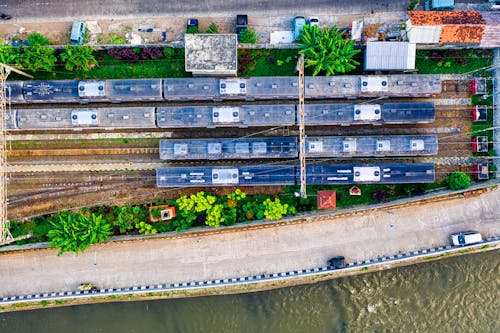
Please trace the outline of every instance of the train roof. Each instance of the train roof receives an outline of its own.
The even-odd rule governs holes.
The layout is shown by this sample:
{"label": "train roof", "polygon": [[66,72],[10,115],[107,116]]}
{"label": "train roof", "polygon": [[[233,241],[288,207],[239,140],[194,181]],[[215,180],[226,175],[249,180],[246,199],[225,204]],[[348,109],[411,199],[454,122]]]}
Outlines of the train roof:
{"label": "train roof", "polygon": [[307,173],[306,180],[308,184],[313,185],[342,184],[367,184],[374,183],[383,184],[406,183],[426,183],[433,182],[435,177],[434,165],[430,163],[393,163],[389,164],[358,165],[354,164],[324,165],[312,165],[310,164],[306,166]]}
{"label": "train roof", "polygon": [[233,139],[229,138],[211,139],[176,139],[160,140],[160,159],[165,160],[203,160],[240,159],[263,158],[294,158],[298,156],[297,145],[297,138],[293,137],[283,137],[281,138],[237,138]]}
{"label": "train roof", "polygon": [[10,100],[13,103],[20,103],[24,102],[23,89],[23,82],[21,81],[7,81],[6,84],[6,95]]}
{"label": "train roof", "polygon": [[347,75],[328,77],[324,76],[310,77],[305,77],[305,98],[338,98],[358,96],[363,97],[392,96],[413,96],[432,95],[441,93],[441,80],[439,75],[431,74],[403,74],[399,75],[385,75],[353,76]]}
{"label": "train roof", "polygon": [[163,88],[165,99],[170,100],[210,100],[217,97],[219,93],[219,78],[197,77],[191,78],[167,78],[163,79]]}
{"label": "train roof", "polygon": [[119,100],[121,99],[125,101],[134,100],[144,101],[151,100],[163,100],[162,89],[162,79],[122,79],[120,80],[107,80],[107,94],[115,100]]}
{"label": "train roof", "polygon": [[433,102],[402,102],[398,103],[386,103],[382,104],[382,116],[385,123],[406,123],[411,122],[416,123],[433,122],[435,119],[435,107]]}
{"label": "train roof", "polygon": [[46,102],[59,101],[72,101],[79,98],[78,87],[78,81],[70,80],[62,80],[54,81],[23,81],[23,95],[25,100]]}
{"label": "train roof", "polygon": [[194,187],[217,186],[236,186],[275,185],[291,185],[295,184],[295,178],[294,167],[289,165],[257,165],[253,166],[227,167],[205,166],[207,167],[168,167],[158,168],[156,174],[157,187]]}
{"label": "train roof", "polygon": [[430,102],[409,102],[407,103],[370,103],[348,104],[344,103],[324,104],[305,104],[306,125],[346,125],[354,123],[364,124],[365,123],[373,123],[377,124],[386,123],[391,123],[395,124],[402,123],[415,123],[432,122],[435,118],[435,112],[434,103]]}
{"label": "train roof", "polygon": [[410,136],[332,136],[310,137],[306,137],[306,157],[332,157],[355,156],[406,156],[429,155],[437,154],[438,150],[438,140],[436,135],[414,135]]}
{"label": "train roof", "polygon": [[154,107],[121,107],[119,108],[97,108],[75,109],[66,108],[58,109],[19,109],[15,110],[18,129],[57,129],[91,127],[128,128],[148,128],[155,127],[155,111]]}
{"label": "train roof", "polygon": [[247,98],[263,99],[284,98],[293,98],[298,99],[298,77],[252,77],[247,79],[248,84],[247,88],[248,94]]}
{"label": "train roof", "polygon": [[242,127],[265,126],[290,126],[295,124],[295,105],[255,105],[224,107],[190,106],[178,107],[157,107],[157,123],[159,127],[169,128],[208,127]]}

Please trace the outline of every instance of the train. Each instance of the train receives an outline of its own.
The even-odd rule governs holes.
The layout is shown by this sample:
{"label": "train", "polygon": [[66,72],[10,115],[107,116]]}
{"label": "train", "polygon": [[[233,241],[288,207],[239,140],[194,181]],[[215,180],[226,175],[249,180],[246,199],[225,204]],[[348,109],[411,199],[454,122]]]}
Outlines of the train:
{"label": "train", "polygon": [[[220,166],[180,167],[161,167],[156,170],[156,184],[158,188],[169,187],[195,187],[248,186],[283,185],[298,185],[300,181],[299,166],[293,165],[263,164],[265,165],[257,165],[226,167]],[[387,164],[310,164],[306,166],[306,181],[308,185],[333,185],[356,184],[392,184],[415,183],[434,183],[435,173],[434,163],[389,163]]]}
{"label": "train", "polygon": [[[246,137],[240,138],[192,139],[170,139],[160,140],[159,151],[160,159],[170,161],[197,160],[262,159],[276,159],[297,158],[299,151],[298,141],[296,137],[267,137],[261,138]],[[328,136],[306,137],[305,149],[307,158],[336,157],[334,158],[401,156],[421,156],[434,155],[438,153],[438,139],[436,135],[393,135],[391,136]]]}
{"label": "train", "polygon": [[[153,101],[188,101],[257,100],[298,99],[298,76],[286,77],[215,78],[209,77],[133,79],[87,80],[8,81],[6,85],[6,96],[11,104],[39,103],[84,103],[107,102],[115,103]],[[310,99],[396,97],[426,97],[440,94],[442,89],[440,76],[431,74],[395,74],[389,75],[354,76],[327,76],[305,77],[305,98]]]}
{"label": "train", "polygon": [[[6,111],[6,129],[11,130],[61,130],[70,129],[79,130],[89,128],[115,129],[134,128],[164,128],[177,129],[186,128],[251,127],[270,127],[293,126],[297,124],[297,104],[273,104],[271,105],[207,106],[138,107],[68,108],[34,109],[17,109],[13,108]],[[305,126],[336,125],[344,126],[357,125],[409,124],[428,123],[435,121],[435,107],[433,102],[397,102],[377,104],[373,103],[350,104],[346,103],[330,104],[305,104]]]}

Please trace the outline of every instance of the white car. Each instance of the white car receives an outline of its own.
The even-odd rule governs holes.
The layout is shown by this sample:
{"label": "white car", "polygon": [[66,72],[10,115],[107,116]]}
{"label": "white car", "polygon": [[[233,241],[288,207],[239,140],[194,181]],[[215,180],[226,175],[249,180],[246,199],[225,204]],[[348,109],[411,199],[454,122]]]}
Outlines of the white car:
{"label": "white car", "polygon": [[318,26],[319,22],[319,19],[316,17],[310,17],[308,21],[310,26]]}
{"label": "white car", "polygon": [[450,240],[453,246],[463,246],[483,242],[482,237],[480,233],[475,231],[464,231],[466,232],[461,232],[453,234],[450,235]]}

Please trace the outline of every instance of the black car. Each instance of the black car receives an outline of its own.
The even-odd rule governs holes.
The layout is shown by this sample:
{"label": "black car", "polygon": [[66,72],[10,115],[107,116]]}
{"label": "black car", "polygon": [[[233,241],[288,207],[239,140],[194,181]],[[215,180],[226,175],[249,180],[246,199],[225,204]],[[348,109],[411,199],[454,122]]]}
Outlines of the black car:
{"label": "black car", "polygon": [[4,13],[0,13],[0,19],[7,20],[11,19],[13,17],[9,15]]}
{"label": "black car", "polygon": [[248,16],[246,15],[237,15],[236,18],[236,34],[238,35],[238,39],[241,31],[248,29]]}
{"label": "black car", "polygon": [[328,265],[336,269],[344,268],[346,267],[345,260],[344,256],[337,256],[328,260]]}

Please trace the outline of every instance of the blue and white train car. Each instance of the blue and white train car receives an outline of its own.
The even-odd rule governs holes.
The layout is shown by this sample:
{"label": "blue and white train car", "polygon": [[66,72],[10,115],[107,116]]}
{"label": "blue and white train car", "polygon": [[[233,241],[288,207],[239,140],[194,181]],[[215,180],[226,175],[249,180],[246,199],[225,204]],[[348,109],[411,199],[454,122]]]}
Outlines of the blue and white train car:
{"label": "blue and white train car", "polygon": [[279,158],[296,158],[298,155],[297,138],[293,137],[282,137],[280,138],[244,138],[194,139],[176,139],[160,140],[160,159],[165,160],[216,160],[239,159],[256,159]]}

